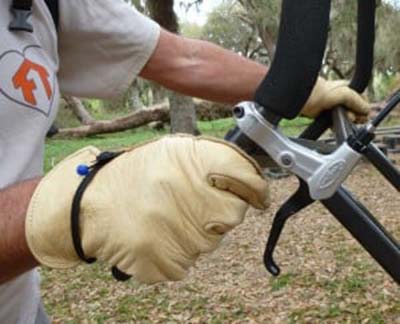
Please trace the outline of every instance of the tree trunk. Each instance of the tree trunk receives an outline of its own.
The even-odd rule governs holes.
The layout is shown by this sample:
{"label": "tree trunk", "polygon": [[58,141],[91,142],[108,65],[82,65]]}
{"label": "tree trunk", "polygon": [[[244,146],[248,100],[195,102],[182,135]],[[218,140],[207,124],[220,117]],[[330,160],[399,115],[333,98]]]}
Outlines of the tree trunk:
{"label": "tree trunk", "polygon": [[195,104],[192,98],[171,93],[169,97],[170,108],[171,126],[171,133],[186,133],[195,135],[199,135],[196,124],[196,113]]}
{"label": "tree trunk", "polygon": [[166,89],[161,86],[160,85],[155,83],[151,83],[152,99],[152,103],[153,105],[158,104],[162,102],[164,102],[168,95]]}
{"label": "tree trunk", "polygon": [[137,80],[135,80],[132,85],[131,88],[130,99],[132,111],[137,111],[143,108],[144,106],[140,96],[140,92],[139,85]]}
{"label": "tree trunk", "polygon": [[164,1],[156,0],[146,0],[146,4],[150,13],[151,18],[157,22],[163,27],[171,32],[175,33],[179,33],[179,26],[177,17],[174,11],[174,0],[162,0]]}
{"label": "tree trunk", "polygon": [[273,58],[274,58],[276,49],[276,45],[271,33],[268,28],[260,24],[257,24],[258,33],[259,33],[261,39],[264,46],[267,50],[270,61],[272,62]]}
{"label": "tree trunk", "polygon": [[96,121],[95,120],[86,109],[83,104],[81,100],[75,97],[69,96],[62,96],[65,101],[68,107],[72,110],[74,114],[80,122],[84,125],[89,125]]}
{"label": "tree trunk", "polygon": [[[192,98],[179,95],[171,92],[169,97],[171,116],[171,133],[179,133],[200,134],[196,126],[196,116],[195,105]],[[174,11],[174,0],[148,0],[147,4],[151,17],[163,27],[173,33],[179,33],[179,26],[177,17]]]}

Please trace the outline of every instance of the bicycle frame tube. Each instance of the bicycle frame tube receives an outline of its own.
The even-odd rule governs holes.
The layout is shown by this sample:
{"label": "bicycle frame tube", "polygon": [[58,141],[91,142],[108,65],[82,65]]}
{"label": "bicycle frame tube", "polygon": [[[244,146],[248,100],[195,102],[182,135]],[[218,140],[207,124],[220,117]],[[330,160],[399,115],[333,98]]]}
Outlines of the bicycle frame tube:
{"label": "bicycle frame tube", "polygon": [[347,190],[341,187],[333,197],[321,202],[334,216],[386,271],[400,285],[400,245],[382,226],[366,208],[350,194]]}

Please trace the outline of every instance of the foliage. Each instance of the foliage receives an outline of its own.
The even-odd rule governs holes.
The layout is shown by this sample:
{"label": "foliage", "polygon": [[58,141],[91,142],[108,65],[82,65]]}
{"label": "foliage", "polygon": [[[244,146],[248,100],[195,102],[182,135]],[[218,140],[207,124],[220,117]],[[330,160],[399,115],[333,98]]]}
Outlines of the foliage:
{"label": "foliage", "polygon": [[395,71],[400,72],[400,33],[397,31],[400,23],[400,6],[394,8],[392,5],[383,3],[378,12],[377,44],[376,47],[376,65],[379,71],[386,72],[391,72]]}
{"label": "foliage", "polygon": [[[332,21],[331,35],[329,43],[329,60],[328,64],[339,77],[349,78],[352,74],[354,69],[354,59],[356,48],[356,16],[357,8],[356,1],[339,0],[334,7]],[[391,71],[400,69],[400,36],[396,27],[400,20],[400,10],[387,3],[382,2],[377,10],[377,31],[375,51],[375,68],[378,73],[387,73]]]}
{"label": "foliage", "polygon": [[382,101],[388,98],[388,94],[392,94],[395,90],[400,89],[400,73],[395,74],[391,73],[377,73],[374,78],[373,84],[374,90],[374,96],[377,101]]}
{"label": "foliage", "polygon": [[203,29],[203,33],[202,38],[215,43],[221,46],[236,52],[246,57],[254,59],[259,59],[263,56],[266,56],[265,50],[261,45],[253,29],[250,28],[246,22],[239,20],[233,12],[235,12],[231,4],[223,4],[216,10],[210,14],[207,25]]}
{"label": "foliage", "polygon": [[181,31],[184,36],[191,38],[199,39],[202,37],[203,29],[202,27],[194,23],[184,22],[182,23],[181,24]]}
{"label": "foliage", "polygon": [[[203,38],[218,44],[249,58],[268,63],[273,55],[277,32],[279,12],[279,8],[277,2],[266,0],[238,1],[226,0],[210,14],[207,24],[204,28],[203,33]],[[261,10],[266,7],[269,10]]]}
{"label": "foliage", "polygon": [[[213,42],[250,58],[266,63],[270,63],[273,57],[278,30],[281,0],[223,0],[220,6],[215,9],[210,15],[207,23],[203,28],[203,38]],[[355,62],[357,20],[357,1],[336,0],[332,2],[331,22],[329,39],[322,72],[325,77],[351,79],[354,71]],[[380,100],[390,92],[385,86],[392,83],[396,71],[400,71],[400,35],[396,28],[400,21],[400,7],[386,2],[378,1],[379,5],[377,12],[377,31],[375,57],[375,73],[377,77],[374,83],[375,88],[370,88],[371,100]]]}

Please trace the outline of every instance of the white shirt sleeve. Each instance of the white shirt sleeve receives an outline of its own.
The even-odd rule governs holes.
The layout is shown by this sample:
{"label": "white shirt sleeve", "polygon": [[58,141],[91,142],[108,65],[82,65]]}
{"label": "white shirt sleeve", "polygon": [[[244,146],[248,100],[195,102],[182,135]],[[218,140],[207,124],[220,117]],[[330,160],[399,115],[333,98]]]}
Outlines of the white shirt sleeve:
{"label": "white shirt sleeve", "polygon": [[60,60],[59,79],[61,91],[66,94],[83,97],[109,98],[121,94],[141,71],[151,56],[158,42],[160,31],[159,25],[133,8],[122,0],[69,0],[60,2],[59,54]]}

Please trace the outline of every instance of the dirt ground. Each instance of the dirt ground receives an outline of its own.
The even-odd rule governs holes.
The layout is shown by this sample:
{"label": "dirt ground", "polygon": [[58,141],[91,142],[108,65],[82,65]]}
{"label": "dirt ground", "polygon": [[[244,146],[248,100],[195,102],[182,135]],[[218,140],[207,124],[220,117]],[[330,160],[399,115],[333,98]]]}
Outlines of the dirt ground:
{"label": "dirt ground", "polygon": [[[280,278],[272,278],[265,270],[262,261],[262,255],[274,213],[282,202],[296,189],[296,178],[291,178],[271,181],[271,186],[274,204],[267,213],[251,211],[242,225],[231,233],[216,252],[200,260],[188,279],[180,283],[161,284],[151,287],[141,286],[134,282],[118,283],[113,280],[108,270],[98,265],[63,272],[43,269],[42,292],[47,309],[55,323],[278,323],[400,323],[400,288],[387,275],[321,205],[316,204],[290,220],[285,229],[276,254],[276,259],[283,269]],[[399,193],[388,185],[368,164],[362,164],[346,184],[367,205],[394,236],[400,239],[400,206]]]}

